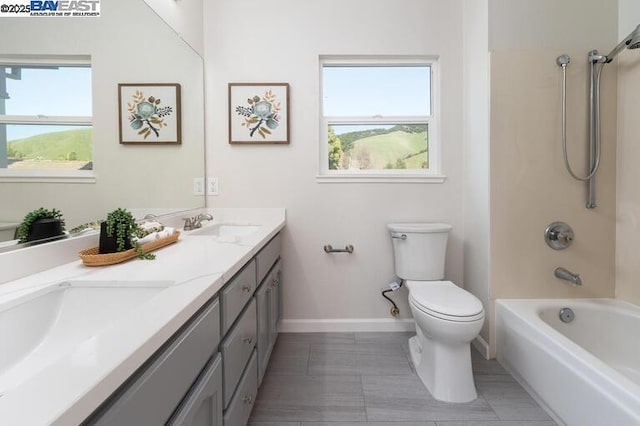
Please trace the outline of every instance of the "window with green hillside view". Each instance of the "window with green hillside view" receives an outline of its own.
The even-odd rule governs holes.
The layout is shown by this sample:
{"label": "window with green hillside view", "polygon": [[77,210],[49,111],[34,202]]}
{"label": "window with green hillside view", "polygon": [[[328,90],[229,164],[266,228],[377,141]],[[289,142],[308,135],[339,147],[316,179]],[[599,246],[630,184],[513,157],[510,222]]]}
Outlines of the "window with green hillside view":
{"label": "window with green hillside view", "polygon": [[92,124],[91,69],[86,59],[71,62],[67,59],[62,63],[50,60],[32,61],[28,63],[4,62],[0,57],[0,169],[13,170],[89,170],[93,169],[92,156]]}
{"label": "window with green hillside view", "polygon": [[416,175],[426,174],[435,172],[431,154],[433,145],[434,101],[432,94],[434,60],[414,59],[409,60],[392,58],[375,60],[322,58],[322,139],[326,145],[322,151],[326,156],[322,161],[325,174],[363,175],[372,173],[393,175],[410,173]]}

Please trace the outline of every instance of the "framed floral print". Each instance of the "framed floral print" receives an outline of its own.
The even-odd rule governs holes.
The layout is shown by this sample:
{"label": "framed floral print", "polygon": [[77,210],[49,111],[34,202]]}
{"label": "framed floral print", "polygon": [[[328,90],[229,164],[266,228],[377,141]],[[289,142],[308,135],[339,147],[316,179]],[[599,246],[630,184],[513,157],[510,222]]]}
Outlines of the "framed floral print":
{"label": "framed floral print", "polygon": [[289,144],[289,83],[229,83],[229,144]]}
{"label": "framed floral print", "polygon": [[119,109],[119,131],[121,144],[144,144],[148,145],[165,144],[181,144],[181,85],[176,83],[142,83],[134,84],[122,83],[118,85]]}

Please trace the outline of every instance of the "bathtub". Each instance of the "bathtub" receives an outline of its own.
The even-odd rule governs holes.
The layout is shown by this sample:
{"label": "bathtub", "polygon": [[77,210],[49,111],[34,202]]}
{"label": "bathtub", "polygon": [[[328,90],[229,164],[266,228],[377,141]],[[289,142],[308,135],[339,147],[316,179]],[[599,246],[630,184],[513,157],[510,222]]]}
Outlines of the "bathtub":
{"label": "bathtub", "polygon": [[[571,426],[640,426],[640,307],[612,299],[577,299],[509,300],[496,300],[496,344],[498,360],[550,413],[559,423]],[[566,324],[559,319],[559,310],[568,306],[575,314],[575,320]]]}

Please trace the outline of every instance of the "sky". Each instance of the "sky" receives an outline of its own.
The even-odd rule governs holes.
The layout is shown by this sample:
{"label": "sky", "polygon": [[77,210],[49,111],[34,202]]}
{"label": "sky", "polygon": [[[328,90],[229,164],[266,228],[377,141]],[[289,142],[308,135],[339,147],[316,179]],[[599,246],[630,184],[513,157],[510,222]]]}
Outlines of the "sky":
{"label": "sky", "polygon": [[[426,66],[323,66],[323,112],[325,116],[419,116],[430,115],[430,98],[431,80],[430,67]],[[91,69],[87,67],[62,67],[58,69],[23,69],[21,80],[7,79],[7,89],[10,99],[5,101],[7,115],[37,115],[92,116],[91,81]],[[7,125],[7,137],[9,141],[47,132],[67,130],[67,126]],[[371,126],[342,126],[336,129],[336,134],[370,128]],[[374,127],[392,127],[378,125]]]}
{"label": "sky", "polygon": [[[23,69],[21,80],[6,78],[6,91],[11,99],[4,100],[7,115],[40,115],[77,116],[92,116],[91,81],[91,69],[87,67],[63,67],[58,69]],[[74,127],[64,126],[15,125],[7,125],[7,137],[9,141],[43,133],[66,130]]]}
{"label": "sky", "polygon": [[[430,115],[430,100],[431,80],[430,67],[426,66],[328,66],[324,65],[323,70],[323,116],[328,117],[357,116],[361,117],[388,116],[423,116]],[[372,126],[359,126],[363,129],[353,126],[343,126],[342,129],[335,128],[337,134],[347,131],[361,130]]]}

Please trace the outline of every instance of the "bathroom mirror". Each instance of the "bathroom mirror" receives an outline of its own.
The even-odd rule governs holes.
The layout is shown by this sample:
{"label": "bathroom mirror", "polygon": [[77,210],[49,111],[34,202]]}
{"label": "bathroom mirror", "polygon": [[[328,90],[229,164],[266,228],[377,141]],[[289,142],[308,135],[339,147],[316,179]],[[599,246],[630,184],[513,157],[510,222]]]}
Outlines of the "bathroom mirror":
{"label": "bathroom mirror", "polygon": [[[19,223],[27,212],[41,207],[58,209],[63,212],[67,230],[81,224],[105,218],[108,212],[119,207],[130,209],[137,218],[151,213],[156,215],[201,207],[205,204],[204,195],[194,195],[194,179],[204,177],[204,116],[203,59],[143,0],[110,0],[101,2],[101,16],[97,18],[49,18],[42,17],[2,18],[0,37],[7,42],[0,45],[0,64],[34,64],[55,62],[70,63],[80,60],[90,62],[91,94],[91,162],[81,171],[38,170],[18,171],[0,162],[0,223]],[[179,84],[181,131],[181,144],[120,144],[118,87],[122,84]],[[10,100],[13,90],[6,89],[0,96]],[[43,115],[34,101],[33,113]],[[6,75],[13,71],[9,66],[2,65]],[[43,96],[55,90],[44,87]],[[68,100],[64,94],[59,96],[62,103]],[[11,155],[0,149],[0,155]],[[79,82],[67,81],[72,86]]]}

